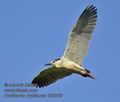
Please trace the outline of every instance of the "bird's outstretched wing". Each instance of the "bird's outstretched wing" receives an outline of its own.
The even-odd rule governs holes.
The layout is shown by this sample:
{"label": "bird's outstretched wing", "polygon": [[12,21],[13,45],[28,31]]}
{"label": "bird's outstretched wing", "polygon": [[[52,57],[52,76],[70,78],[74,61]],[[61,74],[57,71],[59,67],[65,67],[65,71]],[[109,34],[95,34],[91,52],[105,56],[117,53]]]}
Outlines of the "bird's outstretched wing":
{"label": "bird's outstretched wing", "polygon": [[82,62],[87,51],[89,42],[90,41],[93,30],[96,24],[97,18],[97,10],[95,6],[93,5],[89,5],[83,12],[77,21],[75,25],[75,27],[74,25],[70,33],[69,32],[69,36],[66,49],[65,50],[63,57],[75,62],[80,65],[81,63],[82,65]]}
{"label": "bird's outstretched wing", "polygon": [[61,79],[72,74],[73,73],[68,70],[64,68],[61,68],[51,67],[49,68],[48,68],[40,72],[38,76],[37,76],[33,79],[32,84],[36,86],[37,87],[42,87],[47,86],[55,82],[59,79]]}

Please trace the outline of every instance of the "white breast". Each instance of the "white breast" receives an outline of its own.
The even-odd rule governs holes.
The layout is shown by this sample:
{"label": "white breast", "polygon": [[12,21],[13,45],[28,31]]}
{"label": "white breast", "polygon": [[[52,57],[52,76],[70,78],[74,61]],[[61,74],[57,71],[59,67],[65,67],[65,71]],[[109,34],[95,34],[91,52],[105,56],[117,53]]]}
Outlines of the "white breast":
{"label": "white breast", "polygon": [[65,58],[63,58],[62,61],[63,62],[62,65],[64,68],[72,69],[76,68],[80,68],[80,66],[74,62],[69,60]]}

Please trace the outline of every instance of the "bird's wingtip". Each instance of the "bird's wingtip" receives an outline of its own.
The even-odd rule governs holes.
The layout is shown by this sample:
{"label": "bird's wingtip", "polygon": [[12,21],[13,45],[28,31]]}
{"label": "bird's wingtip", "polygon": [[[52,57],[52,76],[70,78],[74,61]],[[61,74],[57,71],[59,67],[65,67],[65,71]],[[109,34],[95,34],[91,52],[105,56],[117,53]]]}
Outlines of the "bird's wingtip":
{"label": "bird's wingtip", "polygon": [[38,82],[38,78],[36,76],[32,81],[31,83],[33,86],[34,87],[39,87]]}

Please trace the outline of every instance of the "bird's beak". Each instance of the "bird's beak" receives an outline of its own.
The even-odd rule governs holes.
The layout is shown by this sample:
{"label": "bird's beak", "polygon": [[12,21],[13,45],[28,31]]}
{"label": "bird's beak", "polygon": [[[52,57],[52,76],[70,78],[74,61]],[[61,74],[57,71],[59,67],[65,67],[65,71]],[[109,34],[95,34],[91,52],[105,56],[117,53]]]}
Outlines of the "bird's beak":
{"label": "bird's beak", "polygon": [[45,64],[45,66],[53,65],[51,64],[53,63],[49,63]]}

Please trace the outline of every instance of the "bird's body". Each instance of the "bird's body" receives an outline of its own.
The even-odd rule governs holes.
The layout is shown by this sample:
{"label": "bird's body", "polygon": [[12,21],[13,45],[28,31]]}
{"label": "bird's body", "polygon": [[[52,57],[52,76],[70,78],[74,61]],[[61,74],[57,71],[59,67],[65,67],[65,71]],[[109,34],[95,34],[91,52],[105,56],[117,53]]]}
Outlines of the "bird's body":
{"label": "bird's body", "polygon": [[[88,77],[86,76],[90,75],[90,71],[89,71],[80,65],[79,65],[76,63],[67,59],[68,58],[62,58],[60,59],[56,61],[54,61],[56,62],[52,64],[51,62],[51,64],[56,68],[61,68],[62,69],[63,68],[73,73],[76,73],[81,75],[85,77]],[[94,80],[95,77],[91,75],[91,79],[92,77]]]}
{"label": "bird's body", "polygon": [[69,60],[65,58],[61,58],[61,59],[57,61],[52,65],[55,66],[57,68],[65,68],[69,70],[74,73],[80,73],[81,72],[82,74],[82,71],[86,70],[81,66],[72,61]]}
{"label": "bird's body", "polygon": [[84,69],[74,62],[71,61],[65,58],[61,58],[60,60],[56,61],[53,65],[54,67],[59,68],[64,68],[71,71],[71,72],[76,73],[74,72],[79,72],[80,70],[84,70]]}
{"label": "bird's body", "polygon": [[62,57],[58,59],[52,61],[48,64],[45,65],[49,65],[51,66],[46,69],[45,69],[38,74],[40,75],[38,75],[33,79],[32,84],[33,84],[37,87],[42,87],[47,86],[55,82],[59,79],[61,79],[74,73],[77,74],[78,74],[84,77],[88,77],[94,79],[96,79],[95,78],[88,69],[87,69],[82,66],[83,60],[86,54],[93,30],[96,24],[97,12],[97,10],[95,6],[91,5],[86,8],[78,19],[76,23],[73,27],[69,34],[69,36],[67,46],[64,53]]}

